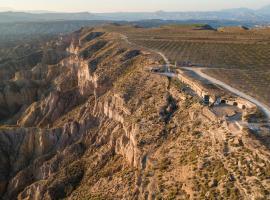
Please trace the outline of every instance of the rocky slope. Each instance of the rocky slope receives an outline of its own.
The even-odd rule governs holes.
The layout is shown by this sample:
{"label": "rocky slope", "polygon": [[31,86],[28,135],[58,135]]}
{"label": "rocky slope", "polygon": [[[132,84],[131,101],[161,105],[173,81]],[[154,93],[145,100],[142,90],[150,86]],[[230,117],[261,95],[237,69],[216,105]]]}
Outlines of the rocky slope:
{"label": "rocky slope", "polygon": [[[178,85],[166,78],[146,72],[145,67],[162,62],[161,58],[154,54],[127,43],[123,36],[106,30],[106,27],[91,29],[85,28],[73,33],[67,49],[58,52],[61,56],[46,58],[47,62],[37,62],[34,66],[28,65],[19,70],[12,71],[9,79],[1,83],[0,98],[1,118],[0,137],[0,199],[161,199],[264,199],[269,197],[270,177],[269,150],[267,144],[261,144],[260,140],[246,131],[230,131],[224,123],[212,121],[202,114],[204,107],[197,99],[179,89]],[[259,136],[268,138],[267,134]]]}

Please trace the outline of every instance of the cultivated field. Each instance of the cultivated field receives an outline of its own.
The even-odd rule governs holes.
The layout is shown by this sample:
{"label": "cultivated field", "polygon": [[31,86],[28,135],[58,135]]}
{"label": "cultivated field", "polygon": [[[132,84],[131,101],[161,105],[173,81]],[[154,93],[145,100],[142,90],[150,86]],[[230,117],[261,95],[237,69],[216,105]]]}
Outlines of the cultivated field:
{"label": "cultivated field", "polygon": [[247,70],[243,70],[235,69],[231,70],[225,69],[208,69],[204,71],[210,75],[214,77],[216,77],[220,80],[226,83],[230,83],[230,85],[241,90],[242,91],[256,98],[267,105],[270,106],[270,70],[252,70],[254,69]]}
{"label": "cultivated field", "polygon": [[198,42],[180,41],[172,41],[138,40],[133,41],[139,44],[143,45],[151,49],[154,49],[163,52],[169,58],[172,63],[176,62],[180,64],[184,62],[190,62],[193,64],[206,67],[225,68],[250,69],[257,68],[263,70],[270,68],[269,56],[270,58],[270,49],[269,45],[263,44],[259,44],[255,46],[255,48],[253,44],[239,44],[217,43]]}
{"label": "cultivated field", "polygon": [[205,72],[255,97],[270,106],[270,30],[264,29],[259,30],[257,29],[249,30],[239,27],[227,28],[219,30],[214,30],[207,26],[193,25],[187,25],[185,26],[169,26],[153,29],[149,29],[126,27],[117,27],[115,30],[127,35],[130,41],[141,46],[164,53],[169,59],[172,64],[177,63],[179,67],[185,63],[190,63],[193,65],[207,68]]}

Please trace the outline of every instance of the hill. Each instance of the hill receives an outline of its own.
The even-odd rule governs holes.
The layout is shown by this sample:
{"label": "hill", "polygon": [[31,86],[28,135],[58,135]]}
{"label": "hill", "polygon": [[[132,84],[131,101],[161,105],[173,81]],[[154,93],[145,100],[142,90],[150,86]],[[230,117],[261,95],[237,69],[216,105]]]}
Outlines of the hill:
{"label": "hill", "polygon": [[42,12],[18,12],[14,11],[4,12],[0,12],[0,23],[7,22],[28,22],[47,21],[70,20],[94,20],[127,21],[131,21],[150,20],[154,19],[167,20],[218,20],[237,21],[253,23],[270,23],[269,6],[266,6],[262,8],[257,10],[243,8],[239,8],[231,9],[216,11],[194,12],[168,12],[164,11],[150,12],[126,12],[104,13],[91,13],[87,12],[75,13],[66,13],[48,12],[50,13]]}
{"label": "hill", "polygon": [[206,68],[209,73],[213,76],[224,81],[229,84],[259,99],[270,107],[270,92],[268,76],[270,65],[268,61],[270,46],[270,33],[269,29],[249,29],[243,26],[231,27],[221,27],[216,30],[212,29],[196,28],[196,25],[188,24],[190,25],[182,25],[164,26],[159,28],[145,29],[141,28],[137,29],[133,27],[125,28],[117,27],[112,29],[127,35],[131,41],[146,48],[164,53],[168,58],[172,64],[177,64],[180,66],[190,63],[195,66]]}
{"label": "hill", "polygon": [[269,16],[270,14],[270,5],[263,7],[257,11],[258,13]]}
{"label": "hill", "polygon": [[[234,126],[230,126],[231,122],[217,116],[184,82],[151,72],[148,67],[164,65],[164,60],[156,53],[128,41],[127,36],[134,41],[140,30],[141,36],[162,37],[167,34],[170,27],[158,29],[145,29],[128,26],[111,25],[95,28],[82,28],[70,34],[52,39],[29,43],[8,49],[10,53],[5,56],[9,58],[0,63],[0,75],[5,74],[0,80],[0,198],[4,200],[17,199],[200,199],[221,197],[227,199],[263,199],[269,195],[269,136],[263,132],[257,136],[247,128],[242,130]],[[204,32],[217,34],[216,30],[194,30],[192,26],[172,29],[171,36],[180,30],[186,34],[191,32],[200,33]],[[225,117],[242,115],[249,119],[249,115],[234,106],[225,106],[229,111]],[[226,91],[212,85],[211,89],[226,93]]]}

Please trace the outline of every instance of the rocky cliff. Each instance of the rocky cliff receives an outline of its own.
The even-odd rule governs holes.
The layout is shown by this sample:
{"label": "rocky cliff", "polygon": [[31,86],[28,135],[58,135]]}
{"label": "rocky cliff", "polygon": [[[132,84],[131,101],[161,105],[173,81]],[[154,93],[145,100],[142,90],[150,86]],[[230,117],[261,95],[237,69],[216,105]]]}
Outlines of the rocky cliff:
{"label": "rocky cliff", "polygon": [[167,78],[149,73],[144,69],[151,64],[163,63],[160,57],[130,44],[119,34],[107,31],[106,27],[91,29],[85,28],[73,33],[66,49],[59,52],[60,47],[55,47],[58,51],[59,57],[49,56],[46,63],[40,61],[34,65],[15,71],[9,79],[2,83],[0,98],[1,117],[0,138],[0,198],[5,199],[167,199],[213,199],[221,196],[227,199],[242,199],[263,198],[269,196],[269,155],[267,145],[263,144],[246,130],[233,132],[220,122],[212,121],[202,114],[203,107],[198,100],[181,90]]}

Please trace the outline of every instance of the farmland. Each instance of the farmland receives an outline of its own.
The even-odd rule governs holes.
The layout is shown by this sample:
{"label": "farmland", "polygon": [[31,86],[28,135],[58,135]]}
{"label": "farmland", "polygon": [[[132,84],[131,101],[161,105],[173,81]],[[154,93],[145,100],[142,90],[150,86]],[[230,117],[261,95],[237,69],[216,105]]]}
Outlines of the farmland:
{"label": "farmland", "polygon": [[212,76],[229,84],[234,87],[243,91],[270,106],[270,29],[257,29],[247,30],[240,27],[236,27],[214,30],[207,26],[193,25],[187,25],[185,26],[166,26],[159,28],[148,29],[125,27],[118,28],[117,30],[128,36],[130,41],[145,48],[161,52],[166,55],[172,64],[176,63],[180,66],[188,62],[193,65],[205,68],[204,72]]}
{"label": "farmland", "polygon": [[142,40],[134,40],[138,44],[143,45],[148,48],[163,52],[170,60],[173,63],[178,62],[176,63],[190,62],[196,65],[207,67],[224,68],[250,69],[257,68],[262,70],[270,68],[269,58],[270,56],[270,50],[269,45],[263,44],[258,45],[254,48],[253,44],[239,44],[217,43],[198,42],[178,41],[164,41]]}
{"label": "farmland", "polygon": [[260,70],[239,70],[235,69],[231,70],[225,69],[209,69],[205,70],[205,72],[210,75],[214,77],[216,77],[220,80],[226,83],[230,83],[230,85],[256,98],[264,103],[269,106],[270,104],[270,70],[264,70],[266,71]]}

